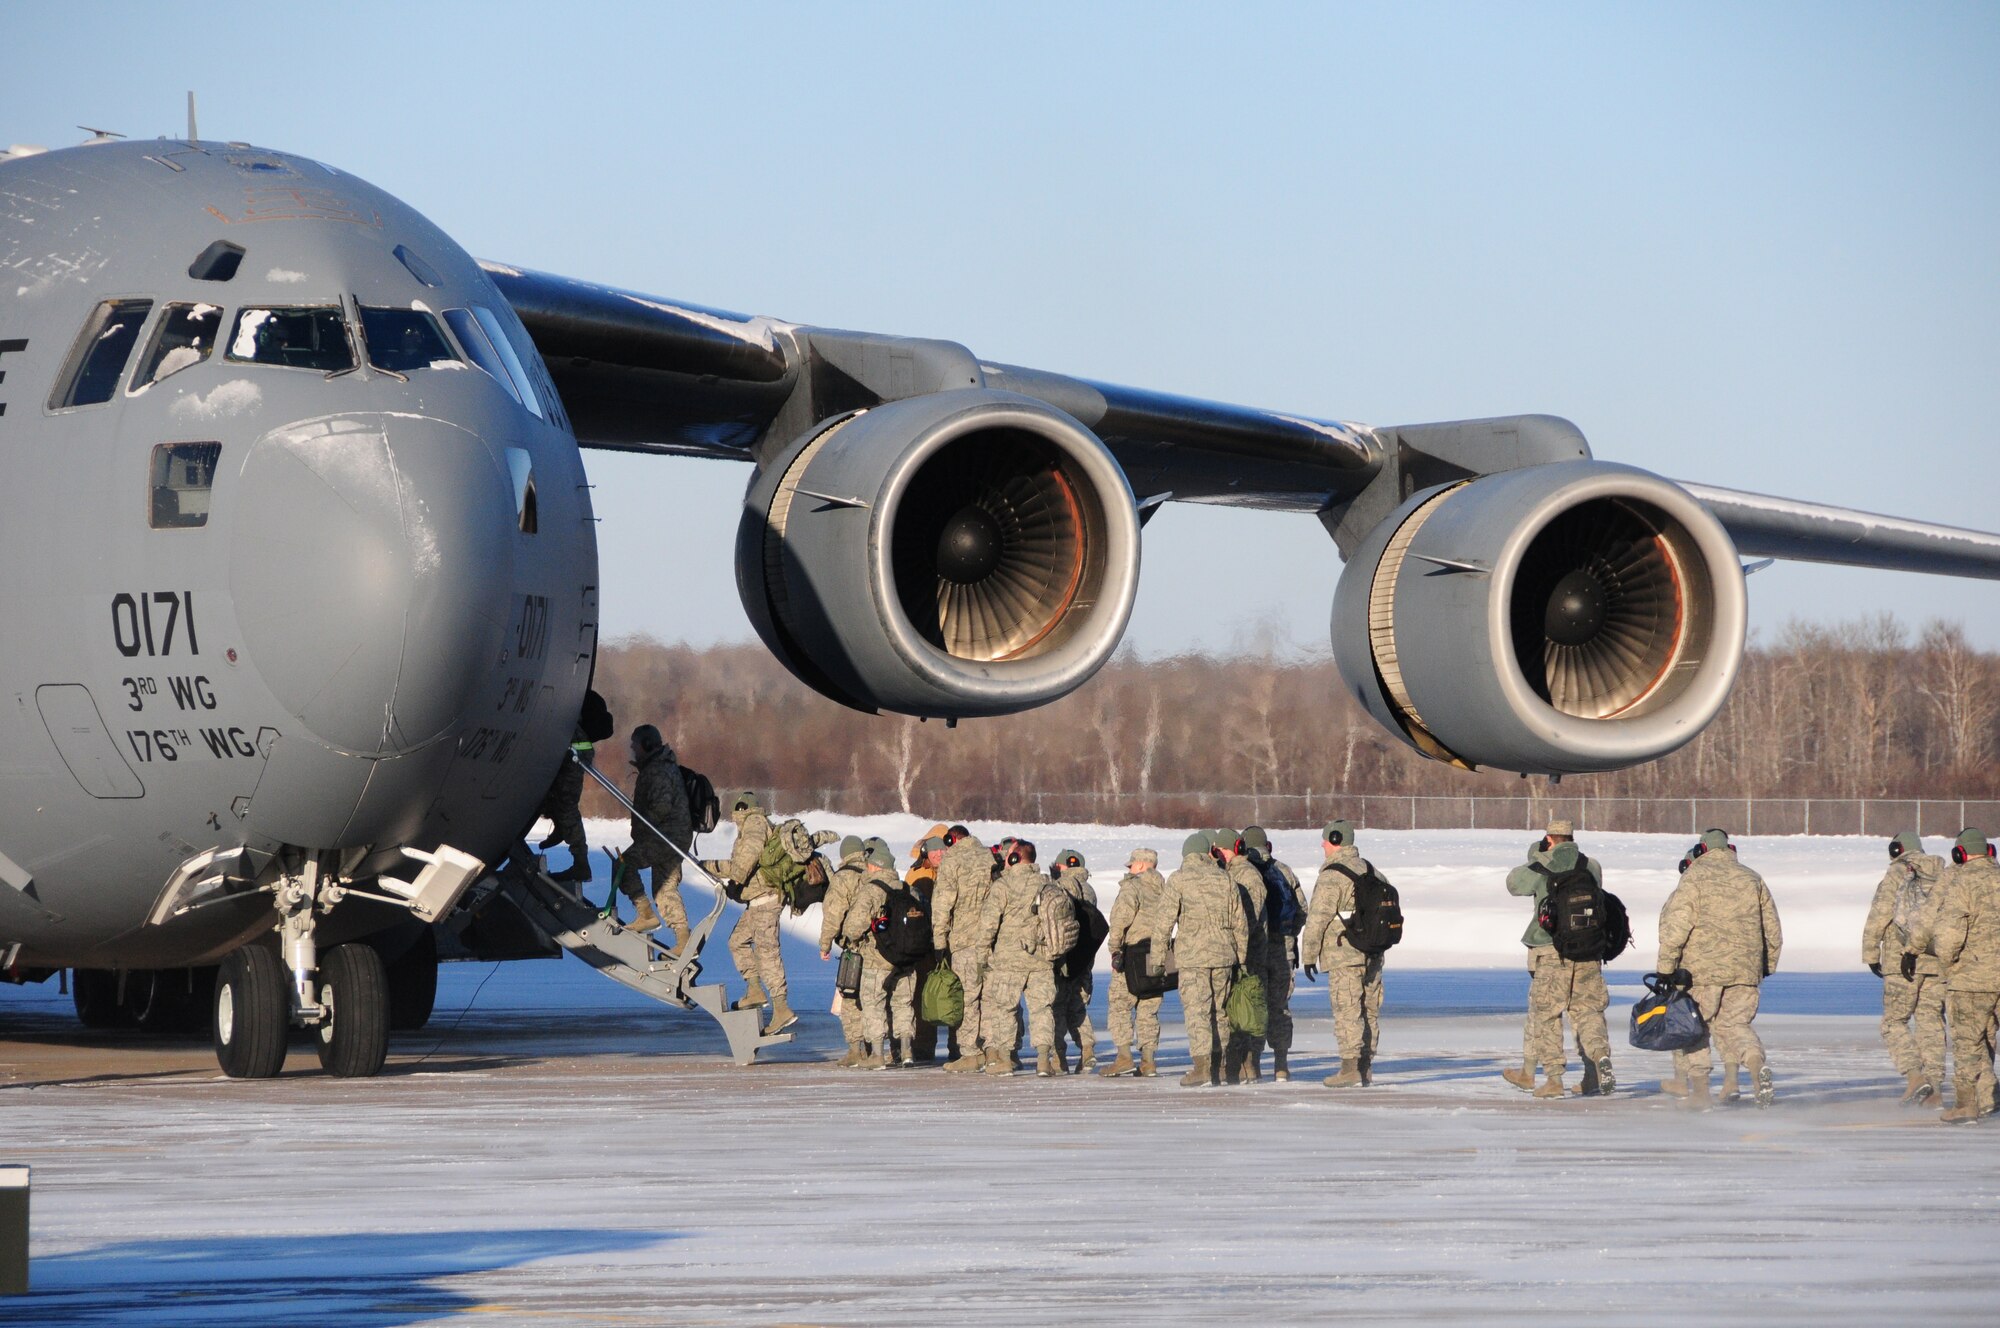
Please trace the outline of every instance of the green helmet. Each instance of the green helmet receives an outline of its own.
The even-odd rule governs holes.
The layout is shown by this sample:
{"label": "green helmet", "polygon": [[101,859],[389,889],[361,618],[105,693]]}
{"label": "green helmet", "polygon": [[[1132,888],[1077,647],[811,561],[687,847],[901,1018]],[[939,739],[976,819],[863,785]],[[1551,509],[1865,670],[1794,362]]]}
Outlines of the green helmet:
{"label": "green helmet", "polygon": [[839,847],[839,858],[843,862],[866,852],[867,844],[862,838],[851,834],[841,839]]}
{"label": "green helmet", "polygon": [[1889,854],[1892,859],[1914,853],[1919,854],[1923,852],[1922,838],[1918,832],[1906,831],[1896,835],[1889,843]]}
{"label": "green helmet", "polygon": [[1961,852],[1962,859],[1988,856],[1989,848],[1987,838],[1980,830],[1965,827],[1956,838],[1955,845]]}
{"label": "green helmet", "polygon": [[1270,850],[1270,841],[1267,833],[1262,827],[1256,826],[1245,827],[1241,838],[1246,848],[1267,854]]}
{"label": "green helmet", "polygon": [[877,842],[868,850],[867,861],[872,865],[894,873],[897,867],[896,857],[884,842]]}
{"label": "green helmet", "polygon": [[1197,831],[1187,837],[1183,846],[1183,857],[1204,857],[1208,855],[1212,846],[1212,841],[1208,832]]}
{"label": "green helmet", "polygon": [[1323,833],[1325,841],[1341,847],[1354,845],[1355,840],[1355,827],[1350,821],[1343,819],[1336,819],[1325,826]]}
{"label": "green helmet", "polygon": [[1706,851],[1710,851],[1731,848],[1727,831],[1717,828],[1711,828],[1703,833],[1700,841]]}

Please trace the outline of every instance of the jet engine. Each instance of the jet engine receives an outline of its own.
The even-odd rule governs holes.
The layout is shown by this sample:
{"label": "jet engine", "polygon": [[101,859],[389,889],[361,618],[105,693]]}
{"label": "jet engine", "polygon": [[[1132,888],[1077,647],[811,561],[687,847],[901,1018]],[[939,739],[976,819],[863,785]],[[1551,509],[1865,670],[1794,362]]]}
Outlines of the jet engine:
{"label": "jet engine", "polygon": [[1014,713],[1055,700],[1087,681],[1115,650],[1131,613],[1139,567],[1139,524],[1129,483],[1105,445],[1079,421],[1034,398],[968,387],[901,400],[827,420],[770,461],[751,484],[738,534],[736,565],[739,594],[762,639],[795,675],[828,697],[861,710],[953,719]]}
{"label": "jet engine", "polygon": [[1427,756],[1464,766],[1556,774],[1613,770],[1655,759],[1683,746],[1714,718],[1731,688],[1745,645],[1746,591],[1734,544],[1717,520],[1682,488],[1644,470],[1587,460],[1540,465],[1419,491],[1368,535],[1351,555],[1337,589],[1332,620],[1333,643],[1343,682],[1377,719]]}

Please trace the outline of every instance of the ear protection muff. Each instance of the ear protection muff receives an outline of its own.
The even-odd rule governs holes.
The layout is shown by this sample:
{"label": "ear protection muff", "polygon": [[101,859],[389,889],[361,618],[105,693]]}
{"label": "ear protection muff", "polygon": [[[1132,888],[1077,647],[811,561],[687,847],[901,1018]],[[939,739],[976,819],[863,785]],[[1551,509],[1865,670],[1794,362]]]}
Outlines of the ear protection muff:
{"label": "ear protection muff", "polygon": [[1546,835],[1539,841],[1539,851],[1546,853],[1552,850],[1552,840]]}
{"label": "ear protection muff", "polygon": [[1018,865],[1023,861],[1023,856],[1017,847],[1008,853],[1006,861],[1009,866]]}
{"label": "ear protection muff", "polygon": [[1963,864],[1968,860],[1966,852],[1962,846],[1954,845],[1951,851],[1951,855],[1952,861],[1956,864]]}
{"label": "ear protection muff", "polygon": [[1896,859],[1901,857],[1904,851],[1904,848],[1900,840],[1891,840],[1888,846],[1888,853],[1891,859]]}
{"label": "ear protection muff", "polygon": [[1708,850],[1708,845],[1704,842],[1699,842],[1691,849],[1691,857],[1697,859],[1705,855]]}

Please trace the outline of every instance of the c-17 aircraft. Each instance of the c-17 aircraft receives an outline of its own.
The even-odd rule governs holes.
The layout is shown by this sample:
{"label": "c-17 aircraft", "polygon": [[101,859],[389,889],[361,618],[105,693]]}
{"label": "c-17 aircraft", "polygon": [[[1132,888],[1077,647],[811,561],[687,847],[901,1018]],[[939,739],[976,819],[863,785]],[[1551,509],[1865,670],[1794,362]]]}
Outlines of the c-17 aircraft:
{"label": "c-17 aircraft", "polygon": [[1724,703],[1746,646],[1745,555],[2000,578],[2000,536],[1694,485],[1595,458],[1576,426],[1546,415],[1379,427],[1208,403],[989,362],[956,343],[812,327],[719,311],[475,259],[409,206],[331,165],[193,136],[0,155],[0,452],[12,477],[0,502],[0,967],[16,982],[77,969],[79,1003],[104,1000],[103,980],[214,973],[212,1027],[222,1069],[239,1078],[278,1074],[291,1028],[310,1027],[333,1074],[378,1071],[400,991],[436,982],[431,931],[521,839],[568,748],[591,677],[598,632],[596,536],[580,447],[735,458],[753,465],[734,558],[741,600],[766,645],[802,681],[845,706],[953,721],[1035,708],[1081,687],[1117,648],[1136,594],[1143,525],[1169,499],[1317,513],[1345,561],[1330,624],[1343,686],[1391,733],[1437,761],[1555,775],[1616,769],[1662,757],[1695,737]]}

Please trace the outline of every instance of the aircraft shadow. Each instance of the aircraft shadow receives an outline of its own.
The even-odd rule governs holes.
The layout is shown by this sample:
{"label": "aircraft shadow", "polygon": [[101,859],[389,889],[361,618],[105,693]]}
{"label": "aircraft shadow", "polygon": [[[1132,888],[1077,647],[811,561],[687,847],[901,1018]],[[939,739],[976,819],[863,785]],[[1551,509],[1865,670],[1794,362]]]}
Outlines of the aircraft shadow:
{"label": "aircraft shadow", "polygon": [[681,1237],[673,1231],[598,1229],[530,1229],[522,1230],[364,1233],[313,1236],[232,1237],[120,1241],[32,1260],[30,1295],[7,1302],[7,1310],[25,1315],[18,1321],[47,1325],[266,1325],[274,1323],[337,1323],[365,1328],[389,1328],[499,1308],[440,1282],[564,1256],[617,1254]]}

